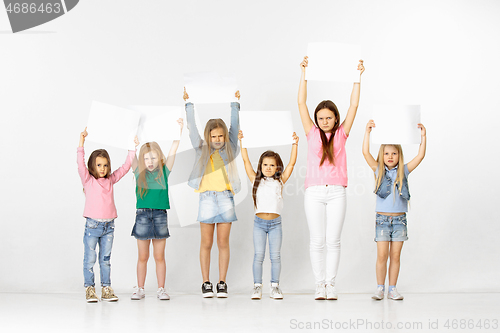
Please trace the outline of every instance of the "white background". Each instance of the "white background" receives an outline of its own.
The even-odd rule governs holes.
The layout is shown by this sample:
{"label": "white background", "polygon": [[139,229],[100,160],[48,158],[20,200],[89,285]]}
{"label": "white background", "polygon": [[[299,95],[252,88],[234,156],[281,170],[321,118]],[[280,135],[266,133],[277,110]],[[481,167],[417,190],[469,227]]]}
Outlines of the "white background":
{"label": "white background", "polygon": [[[500,1],[281,1],[110,1],[84,0],[65,16],[23,33],[11,34],[6,13],[0,9],[0,127],[2,159],[0,178],[1,193],[0,290],[23,292],[83,292],[83,216],[84,196],[77,171],[76,152],[80,132],[84,129],[92,99],[115,105],[182,105],[183,73],[202,71],[234,72],[239,83],[242,110],[295,110],[300,73],[299,64],[306,52],[308,42],[333,42],[361,44],[366,71],[362,79],[360,108],[347,144],[349,178],[347,212],[342,238],[342,255],[337,282],[339,292],[372,292],[375,284],[375,266],[373,174],[360,154],[364,130],[373,104],[421,104],[422,120],[428,131],[428,152],[423,162],[409,177],[412,198],[409,216],[409,240],[403,247],[399,290],[406,292],[499,291],[500,251],[498,214],[494,210],[498,203],[498,138],[500,38]],[[303,209],[303,196],[307,146],[297,110],[293,119],[300,140],[297,166],[285,189],[285,202],[281,284],[284,292],[312,292],[314,284],[308,249],[308,230]],[[131,172],[114,187],[118,214],[112,258],[112,284],[117,292],[128,292],[136,283],[136,241],[130,236],[135,214],[135,185]],[[168,287],[171,292],[198,293],[202,281],[199,266],[199,227],[173,227],[167,245]],[[252,199],[247,191],[237,194],[244,199],[237,207],[238,222],[233,223],[231,235],[231,259],[227,280],[231,292],[250,292],[252,284]],[[345,117],[352,84],[309,82],[308,105],[312,111],[322,99],[332,99]],[[193,165],[194,152],[188,151],[178,158],[169,182],[183,186]],[[127,152],[109,147],[113,170],[122,165]],[[195,209],[197,202],[185,202],[169,211],[172,224],[177,224],[175,210]],[[154,260],[150,259],[146,289],[155,290]],[[217,281],[217,249],[213,246],[211,280]],[[406,162],[416,154],[417,146],[404,147]],[[275,147],[287,163],[290,146]],[[251,160],[256,162],[264,148],[249,150]],[[263,281],[270,281],[270,268],[267,256]],[[87,142],[86,155],[99,146]],[[242,168],[241,181],[248,181]]]}

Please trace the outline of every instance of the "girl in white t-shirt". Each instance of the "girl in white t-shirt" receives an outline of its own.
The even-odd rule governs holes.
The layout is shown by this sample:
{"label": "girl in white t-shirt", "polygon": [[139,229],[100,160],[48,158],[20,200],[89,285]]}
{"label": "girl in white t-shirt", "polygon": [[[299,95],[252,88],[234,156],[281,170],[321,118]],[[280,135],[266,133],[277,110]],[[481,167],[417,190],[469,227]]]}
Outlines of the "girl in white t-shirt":
{"label": "girl in white t-shirt", "polygon": [[[289,163],[285,169],[279,154],[272,151],[267,151],[262,154],[259,160],[257,171],[254,171],[250,162],[246,148],[241,148],[241,153],[244,163],[246,172],[248,177],[253,184],[252,194],[253,198],[255,211],[253,240],[255,253],[253,264],[254,287],[251,299],[261,299],[262,295],[262,273],[263,261],[265,256],[266,238],[269,240],[269,250],[271,262],[271,280],[270,297],[274,299],[282,299],[283,295],[279,285],[279,277],[281,269],[281,261],[280,252],[282,240],[281,212],[283,207],[282,186],[291,176],[297,157],[298,142],[299,137],[293,132],[293,144]],[[240,148],[242,147],[241,142],[243,135],[242,131],[239,131]]]}

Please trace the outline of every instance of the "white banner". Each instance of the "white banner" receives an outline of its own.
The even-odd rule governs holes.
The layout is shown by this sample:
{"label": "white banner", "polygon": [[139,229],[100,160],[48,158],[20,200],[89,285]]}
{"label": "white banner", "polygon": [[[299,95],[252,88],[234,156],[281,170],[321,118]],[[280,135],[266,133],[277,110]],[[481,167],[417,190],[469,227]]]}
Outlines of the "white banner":
{"label": "white banner", "polygon": [[134,139],[136,135],[140,117],[140,113],[136,111],[123,108],[95,101],[93,100],[87,124],[87,129],[88,135],[87,140],[98,143],[129,150],[135,150],[135,146]]}
{"label": "white banner", "polygon": [[235,93],[238,89],[236,79],[231,77],[222,77],[215,72],[200,72],[198,73],[185,73],[184,76],[185,87],[189,97],[188,102],[197,103],[220,103],[236,101]]}
{"label": "white banner", "polygon": [[252,148],[293,144],[293,134],[294,130],[290,111],[240,111],[240,128],[243,132],[244,137],[242,140],[242,144],[243,148]]}
{"label": "white banner", "polygon": [[360,74],[357,68],[361,55],[361,47],[357,45],[334,43],[309,43],[307,51],[308,61],[308,66],[306,69],[306,80],[326,81],[345,82],[360,82]]}
{"label": "white banner", "polygon": [[420,121],[420,105],[374,105],[372,118],[376,126],[372,130],[371,139],[373,143],[380,144],[420,144],[421,140],[421,131],[417,126]]}

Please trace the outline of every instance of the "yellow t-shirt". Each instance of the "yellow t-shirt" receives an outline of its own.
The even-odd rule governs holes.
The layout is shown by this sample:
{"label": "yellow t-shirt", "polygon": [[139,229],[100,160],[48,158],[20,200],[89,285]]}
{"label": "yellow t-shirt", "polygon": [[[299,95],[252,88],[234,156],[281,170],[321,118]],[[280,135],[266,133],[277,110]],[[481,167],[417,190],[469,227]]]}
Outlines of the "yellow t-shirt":
{"label": "yellow t-shirt", "polygon": [[221,192],[227,190],[233,191],[232,190],[227,174],[223,159],[220,155],[217,149],[210,157],[206,167],[198,190],[195,190],[196,193],[199,193],[207,191],[214,191]]}

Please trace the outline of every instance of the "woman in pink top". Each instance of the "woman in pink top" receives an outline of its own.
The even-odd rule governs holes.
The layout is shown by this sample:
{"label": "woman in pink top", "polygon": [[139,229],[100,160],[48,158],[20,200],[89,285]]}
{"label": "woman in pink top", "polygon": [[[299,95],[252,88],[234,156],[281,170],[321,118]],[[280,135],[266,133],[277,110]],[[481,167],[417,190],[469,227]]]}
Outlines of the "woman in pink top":
{"label": "woman in pink top", "polygon": [[[309,60],[305,56],[300,65],[302,72],[298,95],[298,104],[301,120],[307,137],[308,145],[307,170],[305,184],[304,206],[310,233],[310,256],[316,284],[315,300],[336,300],[335,279],[340,257],[340,239],[345,215],[346,201],[345,188],[347,184],[347,174],[345,144],[357,112],[360,93],[360,83],[354,83],[350,104],[345,120],[340,124],[340,116],[336,105],[330,100],[321,101],[316,108],[313,121],[310,116],[306,103],[307,95],[307,82],[305,78],[305,71]],[[361,75],[364,71],[363,61],[361,59],[357,67]],[[325,244],[326,246],[326,260],[325,257]]]}
{"label": "woman in pink top", "polygon": [[[84,144],[87,133],[86,129],[81,133],[77,156],[78,170],[83,186],[86,199],[83,215],[86,219],[86,224],[83,242],[84,242],[84,285],[86,289],[86,302],[97,302],[98,298],[95,292],[93,267],[97,258],[96,247],[99,242],[99,255],[100,277],[102,292],[101,300],[106,301],[117,301],[118,297],[114,293],[111,287],[110,274],[110,258],[114,235],[114,220],[117,216],[116,208],[114,203],[113,186],[118,181],[127,173],[130,168],[136,150],[130,151],[123,166],[111,173],[110,157],[105,149],[94,150],[88,161],[88,170],[85,165]],[[135,142],[137,147],[138,141],[136,137]]]}

